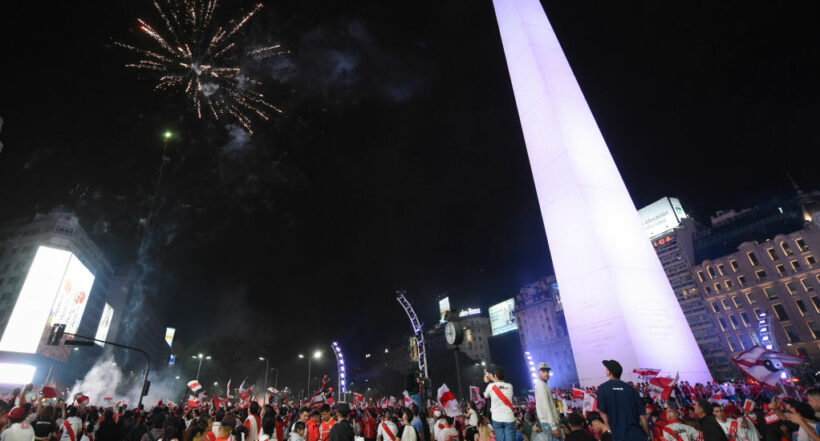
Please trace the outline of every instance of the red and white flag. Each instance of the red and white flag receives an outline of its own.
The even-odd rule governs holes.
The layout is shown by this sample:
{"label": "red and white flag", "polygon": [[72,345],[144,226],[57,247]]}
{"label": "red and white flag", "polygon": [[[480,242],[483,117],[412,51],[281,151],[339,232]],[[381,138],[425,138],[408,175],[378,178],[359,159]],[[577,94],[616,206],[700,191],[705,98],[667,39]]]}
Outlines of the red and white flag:
{"label": "red and white flag", "polygon": [[589,392],[585,392],[583,406],[583,411],[584,417],[590,412],[597,410],[597,395],[593,393]]}
{"label": "red and white flag", "polygon": [[391,394],[390,398],[389,396],[388,407],[393,407],[396,405],[397,401],[397,399],[393,396]]}
{"label": "red and white flag", "polygon": [[190,394],[187,403],[187,405],[192,408],[196,408],[198,405],[198,400],[195,396],[191,395]]}
{"label": "red and white flag", "polygon": [[196,393],[197,392],[202,388],[201,384],[196,380],[192,380],[187,383],[189,389]]}
{"label": "red and white flag", "polygon": [[649,392],[653,399],[660,399],[664,401],[668,400],[679,378],[679,374],[676,374],[675,378],[663,377],[654,377],[649,380]]}
{"label": "red and white flag", "polygon": [[84,395],[81,393],[77,395],[76,394],[75,398],[77,405],[82,406],[86,406],[89,402],[89,397]]}
{"label": "red and white flag", "polygon": [[585,391],[581,389],[576,388],[572,388],[572,399],[575,400],[583,400],[585,395]]}
{"label": "red and white flag", "polygon": [[226,399],[233,398],[233,397],[231,394],[231,380],[233,379],[229,379],[227,383]]}
{"label": "red and white flag", "polygon": [[469,387],[470,393],[470,399],[477,404],[482,401],[482,400],[479,387],[471,386]]}
{"label": "red and white flag", "polygon": [[755,405],[754,401],[753,401],[749,399],[745,399],[742,409],[744,413],[751,413],[754,409]]}
{"label": "red and white flag", "polygon": [[362,407],[363,403],[364,403],[364,399],[362,395],[354,392],[353,394],[354,396],[354,401],[353,406],[356,407]]}
{"label": "red and white flag", "polygon": [[709,397],[708,401],[716,403],[723,404],[727,401],[723,399],[723,394],[721,393],[716,393]]}
{"label": "red and white flag", "polygon": [[779,380],[781,371],[786,368],[802,363],[804,358],[766,349],[767,348],[757,345],[750,349],[741,353],[732,360],[742,371],[751,377],[761,382],[771,386],[775,386]]}
{"label": "red and white flag", "polygon": [[770,412],[766,414],[765,413],[764,420],[766,424],[772,424],[778,421],[780,421],[780,419],[777,413],[775,412]]}
{"label": "red and white flag", "polygon": [[407,391],[405,391],[407,390],[403,391],[404,399],[404,407],[410,407],[410,406],[412,403],[412,401]]}
{"label": "red and white flag", "polygon": [[462,415],[462,413],[454,396],[445,383],[437,391],[437,398],[444,414],[450,417],[454,417]]}
{"label": "red and white flag", "polygon": [[645,368],[637,368],[633,370],[633,374],[635,374],[640,380],[647,381],[651,378],[657,377],[661,369]]}

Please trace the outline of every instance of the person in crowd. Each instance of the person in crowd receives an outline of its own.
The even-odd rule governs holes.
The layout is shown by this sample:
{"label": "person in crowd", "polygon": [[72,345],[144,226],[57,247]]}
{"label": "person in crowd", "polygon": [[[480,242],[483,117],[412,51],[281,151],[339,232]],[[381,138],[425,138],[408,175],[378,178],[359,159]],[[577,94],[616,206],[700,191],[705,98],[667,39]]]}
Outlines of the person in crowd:
{"label": "person in crowd", "polygon": [[294,422],[291,427],[290,432],[291,433],[295,430],[295,426],[297,422],[301,422],[305,424],[307,424],[307,423],[310,418],[310,411],[307,407],[303,407],[299,409],[299,414],[298,412],[299,417],[298,421]]}
{"label": "person in crowd", "polygon": [[[114,420],[113,409],[106,409],[96,431],[96,435],[95,439],[98,441],[122,441],[123,435],[119,430],[119,428]],[[163,432],[163,429],[159,429],[160,437]],[[166,441],[171,441],[170,439]]]}
{"label": "person in crowd", "polygon": [[184,423],[180,419],[173,415],[169,415],[171,416],[166,417],[163,428],[163,432],[158,441],[178,441],[182,433],[180,430],[180,423],[183,423],[181,427],[184,427]]}
{"label": "person in crowd", "polygon": [[363,411],[362,426],[362,435],[365,441],[376,441],[377,421],[371,409],[366,409]]}
{"label": "person in crowd", "polygon": [[428,441],[430,440],[425,440],[424,435],[426,431],[424,427],[425,425],[419,415],[419,408],[414,402],[409,406],[413,416],[411,423],[415,429],[420,441]]}
{"label": "person in crowd", "polygon": [[515,423],[514,409],[512,405],[513,397],[513,386],[505,381],[503,368],[496,366],[493,372],[485,372],[484,381],[488,384],[483,396],[490,400],[490,411],[492,419],[492,426],[495,436],[498,441],[514,441]]}
{"label": "person in crowd", "polygon": [[35,437],[35,433],[30,423],[26,421],[27,411],[21,406],[14,406],[6,416],[6,423],[3,427],[2,435],[0,433],[0,441],[34,441]]}
{"label": "person in crowd", "polygon": [[602,360],[608,380],[600,385],[597,392],[597,408],[605,422],[611,429],[614,441],[645,441],[650,434],[645,406],[636,389],[627,383],[620,380],[623,370],[622,366],[616,360]]}
{"label": "person in crowd", "polygon": [[471,400],[468,404],[468,408],[466,418],[466,425],[477,426],[478,424],[479,413],[475,402]]}
{"label": "person in crowd", "polygon": [[200,418],[200,419],[193,421],[185,432],[183,437],[183,441],[207,441],[207,434],[210,433],[211,425],[204,419]]}
{"label": "person in crowd", "polygon": [[[567,418],[567,420],[570,431],[565,438],[566,441],[597,441],[584,427],[584,418],[578,413],[571,413]],[[642,441],[646,441],[646,437],[645,439]]]}
{"label": "person in crowd", "polygon": [[400,437],[401,441],[419,441],[418,435],[416,432],[416,430],[412,424],[413,415],[412,411],[408,408],[402,408],[401,411],[402,421],[402,425],[400,429]]}
{"label": "person in crowd", "polygon": [[594,434],[598,437],[599,441],[613,441],[611,430],[607,423],[603,419],[599,412],[592,411],[587,414],[586,418],[588,426]]}
{"label": "person in crowd", "polygon": [[222,419],[220,423],[219,433],[216,438],[216,441],[228,441],[234,433],[237,421],[235,417],[231,413],[226,413]]}
{"label": "person in crowd", "polygon": [[661,430],[663,439],[667,441],[696,441],[700,434],[700,432],[692,426],[681,421],[679,412],[676,409],[670,408],[666,410],[666,423]]}
{"label": "person in crowd", "polygon": [[319,440],[322,441],[328,441],[330,431],[337,422],[337,420],[331,416],[331,407],[327,404],[323,404],[321,407],[321,421],[319,425],[319,433],[320,431]]}
{"label": "person in crowd", "polygon": [[538,364],[538,379],[535,385],[535,404],[537,416],[541,428],[547,437],[547,441],[556,441],[562,439],[559,424],[559,418],[554,399],[548,383],[550,376],[551,369],[545,361]]}
{"label": "person in crowd", "polygon": [[702,398],[696,401],[694,408],[695,415],[699,418],[698,422],[701,428],[702,436],[703,441],[728,441],[726,434],[723,430],[715,417],[712,403],[710,403],[706,398]]}
{"label": "person in crowd", "polygon": [[251,401],[249,408],[249,414],[244,422],[244,426],[248,432],[248,439],[245,441],[256,441],[259,435],[261,428],[260,406],[256,401]]}
{"label": "person in crowd", "polygon": [[165,421],[165,414],[159,410],[155,410],[152,414],[150,420],[151,427],[149,431],[141,438],[141,441],[155,441],[159,440],[162,435]]}
{"label": "person in crowd", "polygon": [[383,418],[377,429],[377,441],[396,441],[399,436],[398,426],[395,418],[392,412],[388,410],[384,412]]}
{"label": "person in crowd", "polygon": [[40,407],[38,415],[33,425],[36,441],[57,441],[59,434],[59,430],[55,420],[55,407],[48,405]]}
{"label": "person in crowd", "polygon": [[290,432],[288,441],[305,441],[306,427],[305,423],[301,421],[297,421],[293,426],[293,430]]}
{"label": "person in crowd", "polygon": [[489,422],[484,416],[479,420],[478,431],[477,429],[479,441],[495,441],[496,437],[494,431]]}
{"label": "person in crowd", "polygon": [[453,418],[449,417],[443,417],[443,427],[438,430],[435,441],[458,441],[459,434],[457,430],[453,427]]}
{"label": "person in crowd", "polygon": [[[786,407],[786,412],[783,413],[785,419],[790,422],[799,426],[808,437],[813,441],[820,441],[820,425],[815,424],[813,427],[811,423],[812,420],[805,418],[802,413],[791,405],[787,404]],[[806,392],[807,400],[807,404],[815,414],[820,413],[820,388],[811,388]]]}
{"label": "person in crowd", "polygon": [[339,403],[336,410],[337,414],[337,423],[333,425],[330,431],[328,439],[330,441],[354,441],[354,430],[350,420],[351,415],[351,411],[349,407],[346,403]]}
{"label": "person in crowd", "polygon": [[307,428],[307,441],[318,441],[320,437],[320,413],[315,410],[310,413],[309,419],[306,424]]}
{"label": "person in crowd", "polygon": [[515,441],[530,441],[526,434],[525,435],[523,423],[517,420],[516,422]]}
{"label": "person in crowd", "polygon": [[261,432],[259,436],[259,441],[271,441],[269,440],[277,441],[276,434],[276,418],[275,414],[266,412],[262,419],[261,426]]}

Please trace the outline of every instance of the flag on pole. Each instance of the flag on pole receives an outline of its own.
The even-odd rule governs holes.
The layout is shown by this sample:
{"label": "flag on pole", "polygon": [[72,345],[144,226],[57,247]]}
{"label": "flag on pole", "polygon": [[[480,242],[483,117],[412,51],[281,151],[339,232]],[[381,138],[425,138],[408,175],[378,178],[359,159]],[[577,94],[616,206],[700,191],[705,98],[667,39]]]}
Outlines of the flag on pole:
{"label": "flag on pole", "polygon": [[675,378],[663,377],[658,377],[650,378],[649,383],[649,392],[653,399],[660,399],[664,401],[668,400],[679,378],[679,373],[676,373]]}
{"label": "flag on pole", "polygon": [[576,388],[572,388],[572,399],[575,400],[583,400],[585,397],[585,391],[581,389]]}
{"label": "flag on pole", "polygon": [[192,408],[196,408],[198,405],[198,401],[196,397],[192,395],[189,395],[187,405]]}
{"label": "flag on pole", "polygon": [[354,400],[353,407],[357,407],[357,406],[361,408],[364,402],[364,399],[362,395],[354,392],[353,394],[354,396]]}
{"label": "flag on pole", "polygon": [[448,417],[455,417],[461,415],[463,415],[454,396],[445,383],[441,385],[437,392],[437,398],[442,410]]}
{"label": "flag on pole", "polygon": [[230,398],[234,398],[233,397],[231,394],[231,380],[233,379],[229,379],[227,383],[226,398],[226,399]]}
{"label": "flag on pole", "polygon": [[583,406],[582,411],[583,409],[583,415],[585,416],[590,412],[597,410],[597,395],[593,393],[589,392],[585,392],[584,397]]}
{"label": "flag on pole", "polygon": [[731,360],[745,373],[756,380],[774,387],[779,380],[781,371],[786,368],[802,363],[805,358],[767,349],[761,346],[757,345],[741,353],[736,357]]}
{"label": "flag on pole", "polygon": [[202,388],[201,384],[196,380],[192,380],[187,383],[189,389],[196,393],[197,392]]}
{"label": "flag on pole", "polygon": [[404,407],[410,407],[412,401],[407,391],[405,391],[407,390],[403,391],[404,399]]}

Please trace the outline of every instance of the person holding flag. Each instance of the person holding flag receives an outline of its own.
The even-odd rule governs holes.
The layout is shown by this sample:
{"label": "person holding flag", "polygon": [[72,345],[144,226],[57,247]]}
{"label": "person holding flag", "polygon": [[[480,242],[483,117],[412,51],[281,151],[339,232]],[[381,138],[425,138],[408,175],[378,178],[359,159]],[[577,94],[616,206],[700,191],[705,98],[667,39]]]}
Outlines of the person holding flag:
{"label": "person holding flag", "polygon": [[492,373],[485,371],[484,380],[488,385],[484,393],[484,397],[490,399],[490,408],[492,423],[496,441],[515,441],[515,432],[516,428],[514,410],[512,402],[513,396],[513,387],[511,384],[504,382],[504,369],[497,365]]}
{"label": "person holding flag", "polygon": [[562,439],[562,434],[560,430],[560,421],[553,396],[548,384],[550,376],[551,369],[545,361],[538,364],[538,379],[535,386],[535,401],[536,413],[541,427],[547,438],[547,441],[556,441]]}

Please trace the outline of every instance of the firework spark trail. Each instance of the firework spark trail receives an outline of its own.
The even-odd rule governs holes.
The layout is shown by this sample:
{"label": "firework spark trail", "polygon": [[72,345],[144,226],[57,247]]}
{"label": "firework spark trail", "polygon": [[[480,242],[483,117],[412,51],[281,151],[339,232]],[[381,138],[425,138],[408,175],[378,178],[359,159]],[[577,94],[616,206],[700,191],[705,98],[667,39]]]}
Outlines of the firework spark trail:
{"label": "firework spark trail", "polygon": [[253,119],[254,115],[266,120],[270,118],[269,112],[282,113],[281,109],[265,100],[262,94],[253,89],[262,83],[245,74],[237,64],[241,54],[256,60],[287,54],[279,44],[243,51],[236,35],[264,5],[258,3],[237,22],[226,27],[214,25],[214,12],[218,6],[218,0],[168,0],[164,6],[155,0],[153,4],[164,24],[164,28],[160,32],[142,19],[138,19],[139,27],[158,48],[146,49],[119,42],[114,44],[138,54],[141,58],[133,63],[125,64],[129,68],[150,71],[158,76],[154,90],[180,90],[186,97],[199,118],[203,117],[203,104],[215,119],[232,118],[241,124],[249,133],[253,133]]}

